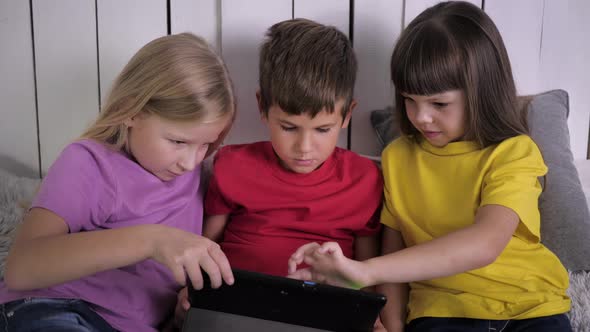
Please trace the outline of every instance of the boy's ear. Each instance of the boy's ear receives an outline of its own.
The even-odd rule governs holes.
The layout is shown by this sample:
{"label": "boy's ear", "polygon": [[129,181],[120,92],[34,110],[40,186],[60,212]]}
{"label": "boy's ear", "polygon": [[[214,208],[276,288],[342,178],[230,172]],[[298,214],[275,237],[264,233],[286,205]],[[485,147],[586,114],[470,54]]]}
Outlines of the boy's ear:
{"label": "boy's ear", "polygon": [[257,89],[256,92],[256,96],[259,113],[261,117],[261,118],[263,121],[266,117],[265,113],[263,111],[262,103],[261,98],[261,94],[260,89]]}
{"label": "boy's ear", "polygon": [[343,120],[342,127],[340,128],[347,128],[349,125],[352,113],[352,112],[357,105],[357,103],[355,99],[352,99],[346,115]]}
{"label": "boy's ear", "polygon": [[262,123],[267,124],[268,119],[267,116],[263,110],[262,106],[260,89],[259,88],[256,92],[257,105],[258,105],[259,112]]}

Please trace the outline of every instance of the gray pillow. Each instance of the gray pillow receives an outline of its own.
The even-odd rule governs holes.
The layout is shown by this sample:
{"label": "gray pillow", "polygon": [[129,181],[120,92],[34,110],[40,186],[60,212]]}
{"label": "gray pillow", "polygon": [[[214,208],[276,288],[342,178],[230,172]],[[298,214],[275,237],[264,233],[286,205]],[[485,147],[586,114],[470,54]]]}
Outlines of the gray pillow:
{"label": "gray pillow", "polygon": [[[570,149],[567,119],[569,112],[568,93],[562,90],[553,90],[533,96],[528,108],[528,120],[532,137],[539,146],[549,170],[545,180],[545,188],[540,198],[539,205],[541,216],[541,233],[542,243],[556,254],[567,269],[572,271],[585,270],[590,270],[590,214],[576,169],[573,163],[573,156]],[[398,125],[394,118],[394,111],[390,108],[383,110],[376,110],[371,112],[371,123],[379,139],[382,148],[399,135]]]}
{"label": "gray pillow", "polygon": [[539,206],[541,217],[541,230],[542,242],[558,256],[566,267],[571,271],[590,270],[590,215],[570,148],[570,140],[567,119],[569,112],[569,101],[567,92],[562,90],[553,90],[534,96],[528,108],[528,118],[531,135],[539,147],[549,170],[546,178],[544,191],[541,195]]}
{"label": "gray pillow", "polygon": [[3,277],[4,263],[13,239],[16,227],[22,220],[26,208],[30,203],[40,183],[40,179],[31,179],[17,176],[0,169],[0,281]]}
{"label": "gray pillow", "polygon": [[400,130],[399,126],[397,122],[397,114],[391,106],[389,106],[382,110],[377,110],[371,111],[370,116],[370,121],[373,128],[374,129],[381,148],[382,149],[391,141],[396,138],[400,135]]}

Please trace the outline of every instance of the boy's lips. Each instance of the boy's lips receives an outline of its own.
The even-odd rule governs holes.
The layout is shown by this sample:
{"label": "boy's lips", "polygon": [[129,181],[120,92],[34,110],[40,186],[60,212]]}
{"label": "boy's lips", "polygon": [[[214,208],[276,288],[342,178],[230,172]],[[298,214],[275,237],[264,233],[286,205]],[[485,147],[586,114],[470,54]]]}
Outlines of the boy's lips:
{"label": "boy's lips", "polygon": [[313,164],[313,159],[294,159],[295,164],[298,166],[309,166]]}

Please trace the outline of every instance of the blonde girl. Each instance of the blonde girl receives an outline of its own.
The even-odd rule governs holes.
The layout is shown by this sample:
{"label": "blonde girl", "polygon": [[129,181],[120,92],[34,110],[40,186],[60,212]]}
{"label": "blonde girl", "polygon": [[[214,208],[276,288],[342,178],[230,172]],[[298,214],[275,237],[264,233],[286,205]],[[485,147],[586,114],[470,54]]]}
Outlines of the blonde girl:
{"label": "blonde girl", "polygon": [[218,287],[222,282],[233,283],[233,277],[227,259],[216,244],[200,235],[203,209],[199,187],[201,162],[218,147],[232,124],[235,113],[235,102],[229,75],[220,57],[199,37],[186,33],[159,38],[147,44],[136,53],[117,78],[97,120],[79,139],[65,148],[49,170],[36,197],[17,234],[7,260],[5,279],[0,285],[1,318],[0,330],[17,331],[154,331],[173,312],[178,291],[190,278],[196,288],[202,287],[201,267],[210,276],[213,286]]}

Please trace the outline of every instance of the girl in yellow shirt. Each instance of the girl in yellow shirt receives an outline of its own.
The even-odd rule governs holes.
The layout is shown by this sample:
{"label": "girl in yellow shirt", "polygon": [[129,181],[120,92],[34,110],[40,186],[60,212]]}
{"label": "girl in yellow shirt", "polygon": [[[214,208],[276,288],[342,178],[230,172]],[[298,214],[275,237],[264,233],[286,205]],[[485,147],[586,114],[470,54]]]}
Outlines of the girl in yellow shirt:
{"label": "girl in yellow shirt", "polygon": [[[517,104],[516,90],[507,53],[500,34],[491,19],[479,8],[466,2],[445,2],[433,6],[416,17],[402,33],[392,55],[391,70],[403,136],[393,142],[383,151],[384,199],[381,222],[386,225],[383,236],[383,256],[360,262],[346,258],[336,243],[310,243],[298,249],[288,262],[292,277],[347,286],[362,287],[377,285],[389,300],[381,319],[389,331],[408,331],[572,331],[566,314],[570,307],[570,300],[566,294],[568,275],[558,258],[540,243],[540,221],[538,198],[542,190],[538,180],[547,170],[539,149],[529,136],[526,120]],[[296,269],[304,261],[309,267]]]}

